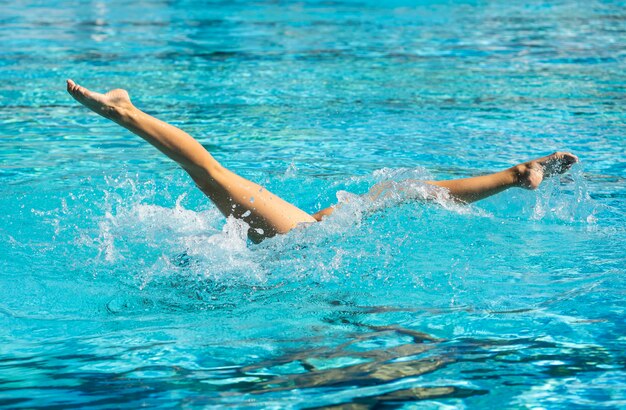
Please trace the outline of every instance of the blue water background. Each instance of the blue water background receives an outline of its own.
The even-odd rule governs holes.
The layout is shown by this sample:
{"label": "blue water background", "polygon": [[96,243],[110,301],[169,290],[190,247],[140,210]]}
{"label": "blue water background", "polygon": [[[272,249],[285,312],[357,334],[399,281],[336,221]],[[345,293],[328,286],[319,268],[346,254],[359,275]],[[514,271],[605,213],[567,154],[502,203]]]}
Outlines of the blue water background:
{"label": "blue water background", "polygon": [[[617,1],[319,1],[285,2],[115,1],[4,1],[0,19],[0,405],[13,408],[72,407],[211,406],[302,408],[352,403],[359,408],[420,405],[426,408],[626,408],[626,382],[624,346],[626,155],[626,3]],[[223,164],[311,212],[341,201],[345,206],[323,223],[254,245],[246,241],[241,223],[224,220],[180,169],[139,138],[78,106],[64,91],[66,77],[102,92],[115,86],[128,89],[136,106],[193,134]],[[470,206],[398,200],[372,206],[355,197],[379,181],[463,177],[497,170],[557,150],[571,150],[582,159],[568,175],[550,180],[535,192],[514,190]]]}

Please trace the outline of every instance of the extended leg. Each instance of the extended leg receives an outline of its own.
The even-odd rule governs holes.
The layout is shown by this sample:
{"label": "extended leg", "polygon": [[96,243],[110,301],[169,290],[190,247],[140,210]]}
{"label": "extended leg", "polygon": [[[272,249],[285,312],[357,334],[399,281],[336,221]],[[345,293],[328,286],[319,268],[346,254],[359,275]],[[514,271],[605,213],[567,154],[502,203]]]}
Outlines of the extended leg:
{"label": "extended leg", "polygon": [[503,171],[487,175],[453,180],[433,181],[426,181],[430,184],[446,188],[455,199],[468,203],[483,199],[513,187],[520,187],[528,189],[535,189],[540,185],[544,178],[567,171],[579,159],[572,154],[561,152],[557,152],[551,155],[523,163]]}
{"label": "extended leg", "polygon": [[100,115],[117,123],[143,138],[180,165],[192,178],[197,185],[215,204],[224,215],[244,219],[250,226],[249,236],[256,241],[281,233],[286,233],[300,223],[316,221],[310,215],[256,184],[226,169],[207,152],[202,145],[182,130],[155,118],[137,109],[131,102],[127,92],[120,89],[110,91],[105,94],[94,93],[68,79],[67,91],[78,101]]}
{"label": "extended leg", "polygon": [[[424,181],[429,184],[439,186],[447,189],[452,197],[462,202],[469,203],[483,199],[513,187],[519,187],[529,189],[536,189],[545,178],[554,174],[566,172],[579,158],[569,153],[557,152],[551,155],[520,164],[503,171],[487,175],[453,180],[431,181]],[[385,191],[385,186],[374,186],[368,195],[374,200]],[[316,220],[320,220],[334,211],[334,207],[329,207],[313,215]]]}

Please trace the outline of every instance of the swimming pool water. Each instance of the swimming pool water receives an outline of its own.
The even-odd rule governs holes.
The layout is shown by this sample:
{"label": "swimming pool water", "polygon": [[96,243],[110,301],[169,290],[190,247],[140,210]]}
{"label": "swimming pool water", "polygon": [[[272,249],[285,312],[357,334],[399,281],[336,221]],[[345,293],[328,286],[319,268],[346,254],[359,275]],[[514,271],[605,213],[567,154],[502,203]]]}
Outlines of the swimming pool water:
{"label": "swimming pool water", "polygon": [[[81,1],[22,1],[2,5],[0,29],[0,407],[202,407],[212,406],[302,408],[352,404],[356,408],[416,406],[427,408],[626,408],[626,381],[624,348],[625,185],[626,4],[616,1],[305,1],[301,2]],[[225,221],[180,170],[141,139],[79,107],[64,91],[66,77],[100,91],[115,87],[127,88],[137,106],[192,133],[223,164],[311,212],[341,201],[346,204],[323,223],[252,246],[238,220]],[[378,181],[462,177],[496,170],[557,150],[571,150],[582,159],[567,175],[547,181],[537,192],[512,190],[468,207],[444,201],[365,204],[357,196]]]}

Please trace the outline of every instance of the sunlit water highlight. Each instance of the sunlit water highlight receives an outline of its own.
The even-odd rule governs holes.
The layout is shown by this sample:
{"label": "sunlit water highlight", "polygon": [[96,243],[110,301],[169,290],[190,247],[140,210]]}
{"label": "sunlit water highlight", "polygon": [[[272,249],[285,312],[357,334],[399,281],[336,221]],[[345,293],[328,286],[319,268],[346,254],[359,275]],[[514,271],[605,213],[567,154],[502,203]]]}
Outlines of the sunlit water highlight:
{"label": "sunlit water highlight", "polygon": [[[429,408],[621,408],[626,406],[624,359],[624,92],[626,88],[624,5],[616,2],[530,2],[517,5],[494,2],[384,2],[229,3],[95,2],[18,3],[4,7],[0,22],[0,173],[3,183],[0,199],[0,405],[19,408],[60,407],[214,406],[307,408],[351,403],[357,407],[419,405]],[[101,91],[112,86],[129,88],[136,105],[191,132],[225,165],[311,212],[339,202],[338,211],[325,221],[255,245],[247,241],[243,223],[224,219],[182,172],[139,139],[78,107],[62,90],[67,76]],[[562,177],[549,180],[536,192],[514,190],[470,206],[455,204],[440,190],[411,180],[468,176],[503,168],[520,161],[565,148],[577,153],[583,161]],[[389,187],[379,201],[366,202],[361,195],[380,182]]]}

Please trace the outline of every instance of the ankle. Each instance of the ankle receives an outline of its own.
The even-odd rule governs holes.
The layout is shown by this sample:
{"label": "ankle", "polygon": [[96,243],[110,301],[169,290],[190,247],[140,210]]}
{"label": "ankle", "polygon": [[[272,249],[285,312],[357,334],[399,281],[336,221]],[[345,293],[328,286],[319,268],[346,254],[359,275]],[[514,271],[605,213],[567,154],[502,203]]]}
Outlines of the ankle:
{"label": "ankle", "polygon": [[523,163],[515,166],[507,170],[510,175],[512,179],[512,185],[516,187],[523,187],[524,183],[528,178],[529,170],[527,164]]}
{"label": "ankle", "polygon": [[118,123],[126,123],[132,120],[138,110],[131,104],[126,105],[108,106],[104,108],[104,115],[105,117]]}

